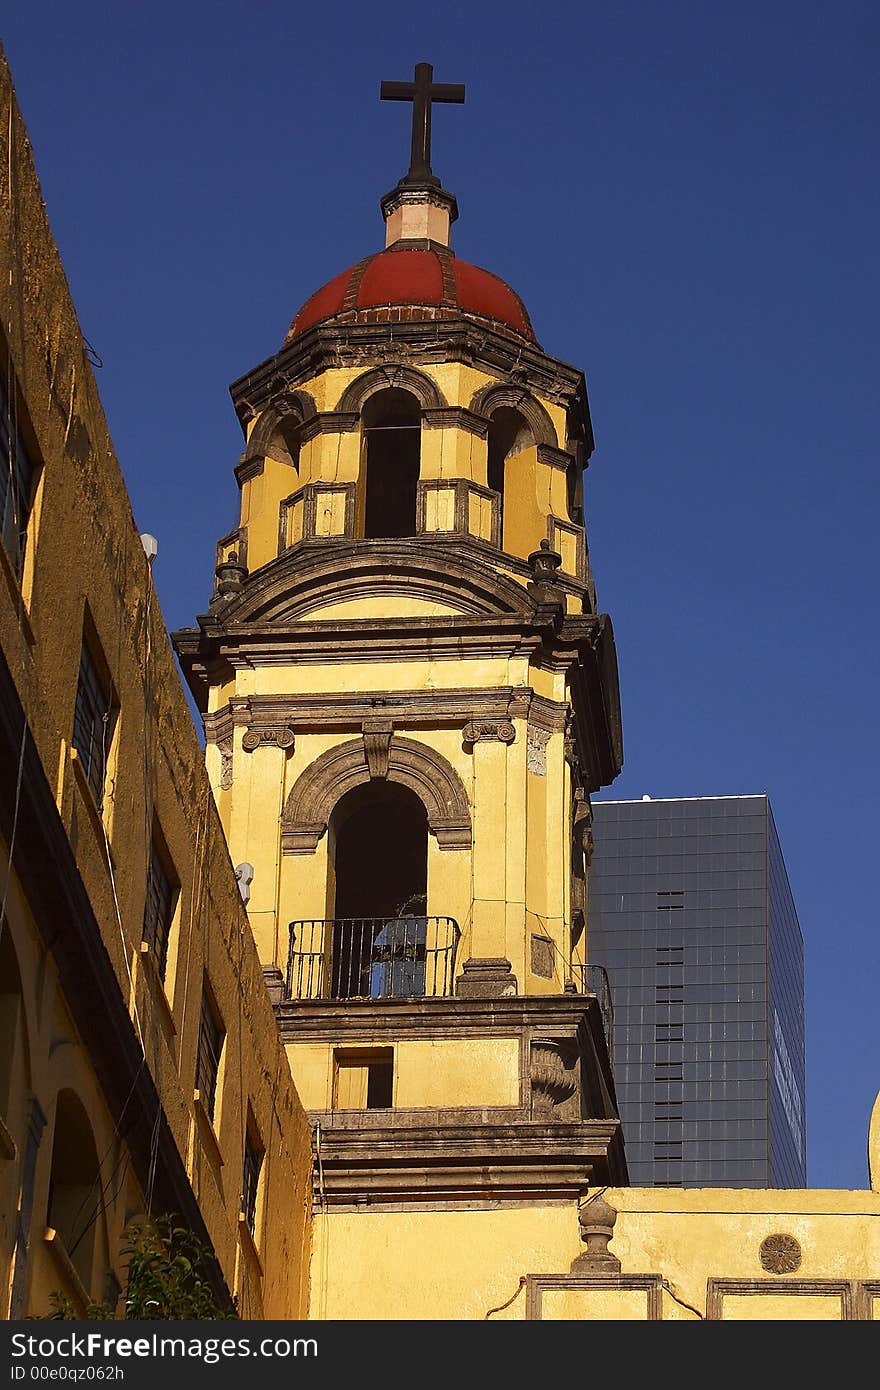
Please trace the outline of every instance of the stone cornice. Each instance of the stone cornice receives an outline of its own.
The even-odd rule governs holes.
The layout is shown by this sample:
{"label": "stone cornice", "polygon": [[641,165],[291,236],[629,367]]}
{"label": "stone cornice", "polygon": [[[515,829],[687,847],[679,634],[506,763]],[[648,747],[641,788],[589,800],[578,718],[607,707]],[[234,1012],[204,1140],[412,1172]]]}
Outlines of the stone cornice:
{"label": "stone cornice", "polygon": [[523,386],[573,411],[583,442],[584,464],[593,450],[593,438],[584,375],[577,368],[553,358],[519,338],[508,335],[462,314],[448,320],[415,321],[390,324],[322,323],[297,336],[294,342],[234,382],[229,389],[241,423],[267,408],[277,394],[279,378],[287,382],[292,391],[331,367],[373,367],[384,361],[416,366],[457,361],[480,368],[490,374]]}
{"label": "stone cornice", "polygon": [[613,1118],[572,1123],[492,1120],[489,1110],[474,1124],[400,1124],[393,1111],[355,1113],[327,1112],[321,1118],[321,1197],[328,1206],[362,1209],[373,1205],[393,1209],[448,1203],[452,1205],[484,1203],[493,1205],[577,1200],[590,1184],[618,1182],[625,1172],[619,1121]]}
{"label": "stone cornice", "polygon": [[387,719],[399,730],[424,726],[427,722],[432,727],[462,727],[473,717],[493,720],[524,719],[536,727],[551,732],[565,730],[570,706],[535,694],[531,687],[505,687],[484,689],[469,688],[363,692],[359,694],[316,694],[254,695],[233,698],[223,709],[204,716],[205,734],[212,743],[231,737],[234,727],[258,729],[289,725],[294,730],[330,728],[342,730],[358,730],[364,721],[380,717]]}
{"label": "stone cornice", "polygon": [[576,1037],[581,1028],[602,1035],[601,1014],[596,996],[564,993],[559,995],[510,995],[492,998],[432,997],[398,999],[294,1000],[276,1005],[275,1012],[282,1038],[288,1042],[344,1042],[387,1041],[395,1038],[502,1037],[532,1031]]}

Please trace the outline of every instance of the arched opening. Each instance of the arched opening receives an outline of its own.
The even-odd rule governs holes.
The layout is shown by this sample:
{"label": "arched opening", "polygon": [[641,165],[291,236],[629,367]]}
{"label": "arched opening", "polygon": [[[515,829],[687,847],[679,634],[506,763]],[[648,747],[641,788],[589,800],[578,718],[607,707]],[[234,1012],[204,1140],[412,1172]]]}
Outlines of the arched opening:
{"label": "arched opening", "polygon": [[388,388],[370,396],[363,410],[365,480],[363,500],[364,516],[363,534],[365,538],[386,538],[412,536],[416,530],[416,500],[420,465],[421,409],[418,401],[410,392],[395,388]]}
{"label": "arched opening", "polygon": [[57,1098],[47,1215],[47,1225],[57,1231],[85,1289],[91,1293],[95,1254],[103,1195],[99,1177],[99,1165],[92,1130],[84,1107],[73,1091],[61,1090]]}
{"label": "arched opening", "polygon": [[10,930],[5,929],[0,940],[0,1116],[14,1136],[16,1128],[13,1112],[16,1107],[16,1080],[25,1063],[22,986],[16,953],[12,943]]}
{"label": "arched opening", "polygon": [[507,460],[533,445],[534,441],[530,427],[522,415],[514,408],[503,406],[494,411],[490,419],[488,435],[488,459],[487,482],[489,487],[500,495],[500,531],[502,539],[502,548],[507,549],[504,543],[504,521]]}
{"label": "arched opening", "polygon": [[281,416],[272,429],[265,451],[267,457],[291,467],[298,471],[300,447],[299,438],[300,422],[294,415]]}
{"label": "arched opening", "polygon": [[337,804],[330,822],[335,884],[334,922],[331,965],[331,989],[333,998],[424,993],[428,831],[427,812],[418,795],[402,785],[377,779],[349,791]]}

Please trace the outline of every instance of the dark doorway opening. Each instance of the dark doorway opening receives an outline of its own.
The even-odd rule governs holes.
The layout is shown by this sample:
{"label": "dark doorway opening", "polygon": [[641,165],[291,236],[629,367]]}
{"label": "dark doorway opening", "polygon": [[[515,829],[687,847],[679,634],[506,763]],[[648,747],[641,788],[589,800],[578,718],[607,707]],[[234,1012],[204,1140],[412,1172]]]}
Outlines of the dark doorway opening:
{"label": "dark doorway opening", "polygon": [[404,786],[378,779],[353,790],[340,800],[333,814],[335,850],[335,899],[331,975],[332,996],[336,998],[424,993],[428,830],[426,809],[417,795]]}
{"label": "dark doorway opening", "polygon": [[364,408],[365,460],[366,472],[364,538],[386,538],[412,536],[416,531],[416,505],[420,463],[421,414],[419,402],[406,391],[392,387],[371,397]]}

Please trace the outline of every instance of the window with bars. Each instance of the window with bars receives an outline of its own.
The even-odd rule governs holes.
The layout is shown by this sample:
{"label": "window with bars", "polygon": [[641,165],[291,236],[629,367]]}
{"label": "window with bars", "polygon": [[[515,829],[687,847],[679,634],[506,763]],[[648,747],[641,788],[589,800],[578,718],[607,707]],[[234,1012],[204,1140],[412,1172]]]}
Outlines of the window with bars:
{"label": "window with bars", "polygon": [[156,833],[154,831],[148,869],[142,939],[152,949],[160,976],[164,980],[166,969],[169,939],[178,890],[174,877],[167,867],[167,857]]}
{"label": "window with bars", "polygon": [[0,377],[0,535],[16,576],[20,581],[23,573],[28,523],[33,502],[38,469],[25,443],[18,425],[14,384],[8,392],[6,381]]}
{"label": "window with bars", "polygon": [[260,1174],[264,1155],[264,1151],[250,1122],[247,1126],[244,1151],[241,1208],[251,1234],[255,1234],[257,1201]]}
{"label": "window with bars", "polygon": [[214,1118],[218,1072],[225,1035],[224,1028],[206,982],[203,988],[199,1032],[195,1086],[201,1103],[210,1120]]}
{"label": "window with bars", "polygon": [[115,710],[108,683],[103,680],[85,638],[82,646],[74,712],[73,745],[80,759],[84,773],[99,807],[102,803],[108,750],[112,736]]}

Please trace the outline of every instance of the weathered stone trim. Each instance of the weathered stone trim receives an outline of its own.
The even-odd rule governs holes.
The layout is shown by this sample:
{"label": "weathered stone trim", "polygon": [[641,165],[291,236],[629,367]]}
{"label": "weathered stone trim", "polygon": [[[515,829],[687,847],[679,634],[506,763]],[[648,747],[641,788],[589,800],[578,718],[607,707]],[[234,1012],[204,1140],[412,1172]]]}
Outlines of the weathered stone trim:
{"label": "weathered stone trim", "polygon": [[[445,479],[432,479],[420,481],[417,485],[416,530],[419,535],[433,536],[440,534],[452,534],[464,538],[470,537],[470,494],[491,500],[491,537],[487,543],[500,549],[501,541],[501,495],[496,491],[465,478]],[[453,525],[449,531],[441,532],[435,529],[427,530],[427,493],[432,492],[452,491],[454,495],[454,510]]]}
{"label": "weathered stone trim", "polygon": [[558,535],[563,534],[573,536],[575,541],[576,564],[575,575],[579,580],[586,582],[588,578],[586,556],[586,545],[584,528],[577,524],[563,520],[551,514],[548,519],[547,539],[552,551],[559,552]]}
{"label": "weathered stone trim", "polygon": [[240,487],[262,474],[265,469],[265,455],[250,455],[244,454],[234,468],[234,475]]}
{"label": "weathered stone trim", "polygon": [[387,689],[339,694],[294,694],[234,696],[224,708],[204,717],[205,734],[211,742],[231,733],[233,726],[255,726],[285,722],[295,729],[316,728],[360,729],[365,721],[375,717],[391,721],[395,728],[421,727],[428,719],[433,725],[462,726],[471,718],[503,720],[526,719],[538,728],[552,732],[564,730],[569,707],[534,694],[531,687],[505,686],[485,689],[467,687],[400,690]]}
{"label": "weathered stone trim", "polygon": [[441,409],[447,406],[445,398],[436,383],[422,371],[400,364],[387,364],[367,371],[350,383],[341,396],[336,408],[338,413],[355,412],[359,414],[370,397],[380,391],[393,388],[408,391],[418,399],[423,409]]}
{"label": "weathered stone trim", "polygon": [[423,410],[422,415],[423,426],[428,429],[436,429],[457,428],[483,439],[487,438],[489,421],[462,406],[448,406],[440,408]]}
{"label": "weathered stone trim", "polygon": [[321,1196],[328,1207],[396,1202],[411,1208],[442,1200],[457,1202],[492,1197],[500,1205],[530,1197],[539,1203],[547,1198],[575,1200],[591,1182],[608,1181],[609,1152],[618,1140],[618,1121],[596,1121],[571,1124],[497,1121],[487,1109],[475,1123],[400,1124],[394,1110],[361,1112],[321,1112]]}
{"label": "weathered stone trim", "polygon": [[[291,854],[313,853],[326,829],[333,806],[350,790],[371,780],[371,772],[363,740],[350,740],[325,752],[300,774],[287,799],[281,817],[282,852]],[[444,758],[429,746],[410,739],[395,737],[390,742],[386,779],[408,787],[422,800],[428,814],[428,826],[442,849],[457,850],[471,848],[470,810],[466,791],[457,773]]]}
{"label": "weathered stone trim", "polygon": [[574,456],[571,452],[552,445],[542,443],[537,446],[537,457],[539,462],[567,473],[569,467],[575,462]]}
{"label": "weathered stone trim", "polygon": [[836,1296],[840,1298],[841,1320],[857,1320],[859,1316],[859,1281],[811,1279],[795,1279],[785,1276],[768,1279],[720,1279],[710,1278],[707,1282],[706,1320],[723,1320],[723,1300],[726,1295],[739,1296]]}
{"label": "weathered stone trim", "polygon": [[469,410],[490,422],[493,412],[502,407],[514,408],[523,416],[532,432],[535,444],[548,446],[558,450],[558,440],[553,423],[546,409],[525,387],[507,383],[495,383],[480,388],[470,402]]}
{"label": "weathered stone trim", "polygon": [[320,434],[337,434],[354,432],[360,424],[360,415],[356,412],[335,411],[318,413],[306,420],[300,428],[299,433],[300,444],[305,444]]}
{"label": "weathered stone trim", "polygon": [[244,423],[256,410],[265,408],[272,398],[281,372],[290,384],[309,382],[329,367],[372,366],[384,355],[395,366],[411,362],[415,367],[460,361],[503,378],[515,370],[523,373],[523,381],[533,393],[563,405],[569,413],[568,435],[583,442],[583,462],[587,461],[594,445],[583,372],[542,352],[539,347],[496,330],[490,323],[458,315],[442,321],[416,321],[388,323],[321,323],[299,335],[290,344],[233,384],[230,391],[239,417]]}
{"label": "weathered stone trim", "polygon": [[247,564],[248,531],[246,526],[238,526],[217,541],[215,552],[215,568],[225,560],[231,550],[235,550],[238,557],[238,563],[246,568]]}
{"label": "weathered stone trim", "polygon": [[528,1275],[526,1282],[526,1320],[543,1320],[542,1302],[544,1293],[558,1289],[593,1291],[600,1289],[646,1291],[646,1320],[662,1320],[662,1275],[656,1274],[613,1275],[602,1274],[585,1277],[566,1275],[553,1276],[543,1275]]}

